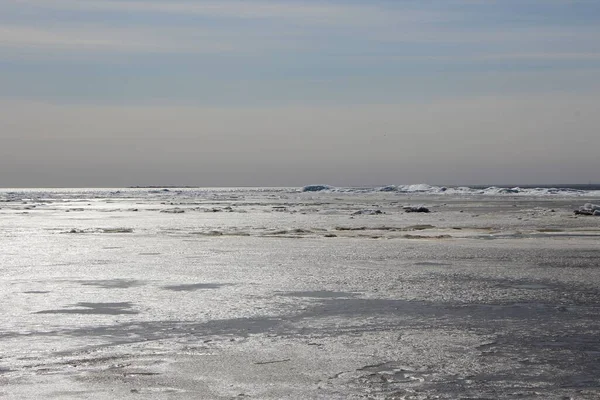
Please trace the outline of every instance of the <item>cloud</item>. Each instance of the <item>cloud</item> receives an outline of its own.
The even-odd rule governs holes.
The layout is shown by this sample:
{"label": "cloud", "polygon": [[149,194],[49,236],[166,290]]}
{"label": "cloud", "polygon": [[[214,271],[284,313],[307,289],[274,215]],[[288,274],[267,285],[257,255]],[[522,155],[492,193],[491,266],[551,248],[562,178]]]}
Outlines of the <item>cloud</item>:
{"label": "cloud", "polygon": [[[214,1],[156,0],[19,0],[0,4],[0,47],[14,49],[44,49],[70,51],[75,50],[184,53],[229,52],[246,53],[267,50],[286,50],[309,49],[324,41],[314,39],[330,27],[350,27],[354,29],[376,26],[386,20],[390,23],[390,15],[380,7],[368,5],[297,1],[251,1],[229,0]],[[199,16],[205,19],[181,23],[181,16]],[[406,12],[402,14],[405,21],[414,21],[417,15]],[[258,20],[246,25],[239,20]],[[402,21],[397,14],[393,22]],[[60,10],[75,14],[69,14],[60,14]],[[128,18],[133,15],[141,18]]]}
{"label": "cloud", "polygon": [[[599,51],[597,39],[600,32],[596,26],[553,26],[539,22],[531,26],[511,27],[509,22],[488,26],[480,24],[487,17],[482,11],[461,14],[457,8],[408,3],[397,4],[375,1],[371,3],[318,1],[221,0],[217,1],[153,0],[20,0],[0,4],[0,15],[3,9],[8,17],[0,18],[0,46],[5,48],[113,51],[172,53],[254,53],[264,51],[306,51],[311,53],[342,55],[350,53],[366,55],[375,52],[381,57],[398,55],[406,60],[433,61],[463,56],[463,60],[502,60],[514,55],[514,59],[573,59],[592,60]],[[195,20],[179,18],[189,15],[207,17]],[[74,15],[48,12],[61,10],[78,13]],[[407,53],[406,48],[411,46],[413,54]],[[249,24],[239,20],[252,20]]]}
{"label": "cloud", "polygon": [[546,52],[544,53],[514,53],[484,54],[472,57],[476,59],[487,60],[539,60],[562,61],[567,61],[571,60],[576,61],[593,61],[600,60],[600,52],[584,52],[576,53],[554,52]]}
{"label": "cloud", "polygon": [[104,52],[163,53],[234,53],[243,54],[254,53],[266,50],[310,48],[310,44],[292,36],[280,35],[266,35],[262,32],[249,32],[243,33],[217,28],[181,28],[174,26],[155,28],[148,26],[122,27],[113,27],[94,24],[89,25],[73,23],[69,25],[36,27],[24,25],[12,25],[0,24],[0,49],[25,50],[44,50]]}
{"label": "cloud", "polygon": [[[137,25],[121,27],[98,24],[73,23],[66,24],[40,24],[34,25],[0,24],[0,50],[4,49],[3,58],[11,58],[7,50],[54,50],[66,52],[83,51],[85,57],[93,54],[110,52],[192,54],[232,54],[245,55],[280,51],[319,54],[327,54],[349,62],[372,59],[423,62],[525,61],[530,60],[565,61],[595,61],[600,59],[600,49],[585,42],[598,36],[588,31],[576,32],[545,31],[533,28],[529,33],[517,32],[481,32],[476,34],[447,29],[432,28],[428,30],[408,26],[401,30],[362,33],[360,30],[346,33],[346,41],[355,36],[358,46],[341,46],[322,32],[290,27],[279,27],[273,30],[266,28],[237,28],[225,26],[200,26],[194,27]],[[444,51],[444,45],[454,44],[452,52]],[[482,51],[481,45],[488,45],[486,50]],[[552,43],[541,47],[540,43]],[[524,34],[527,39],[520,39]]]}
{"label": "cloud", "polygon": [[122,50],[144,49],[149,50],[160,48],[155,41],[148,37],[144,37],[142,32],[130,30],[113,30],[105,29],[101,31],[95,31],[67,28],[37,28],[29,26],[9,25],[0,25],[0,46],[14,48],[40,48],[69,49],[82,49],[99,50],[103,49]]}
{"label": "cloud", "polygon": [[[600,61],[600,52],[586,52],[568,53],[559,51],[555,52],[550,51],[542,53],[533,52],[529,53],[524,52],[520,53],[480,53],[475,51],[465,54],[439,55],[435,54],[427,55],[396,55],[386,56],[376,55],[379,59],[383,58],[391,61],[404,62],[421,62],[425,61],[434,62],[461,63],[467,63],[491,61],[509,61],[513,62],[542,61],[558,62],[563,61],[576,61],[580,62],[591,61]],[[365,59],[368,57],[361,57]],[[353,61],[360,61],[356,59]]]}
{"label": "cloud", "polygon": [[159,13],[193,15],[222,18],[261,19],[275,19],[296,20],[305,23],[317,24],[322,23],[359,23],[376,19],[386,18],[386,11],[380,7],[357,4],[340,4],[324,2],[294,1],[276,1],[254,0],[250,1],[234,0],[206,1],[156,0],[21,0],[17,3],[24,6],[52,9],[88,12],[106,11],[128,13]]}

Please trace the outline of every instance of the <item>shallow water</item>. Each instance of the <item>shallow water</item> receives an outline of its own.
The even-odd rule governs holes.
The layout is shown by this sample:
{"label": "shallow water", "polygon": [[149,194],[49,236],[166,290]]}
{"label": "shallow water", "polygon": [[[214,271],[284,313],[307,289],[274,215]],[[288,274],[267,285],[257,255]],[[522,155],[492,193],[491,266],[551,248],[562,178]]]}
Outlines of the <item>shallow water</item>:
{"label": "shallow water", "polygon": [[[548,196],[474,196],[362,191],[304,193],[289,189],[211,189],[13,190],[0,191],[0,391],[6,398],[230,398],[515,399],[600,399],[600,218],[573,215],[574,209],[597,198]],[[425,205],[432,213],[404,213],[403,205]]]}

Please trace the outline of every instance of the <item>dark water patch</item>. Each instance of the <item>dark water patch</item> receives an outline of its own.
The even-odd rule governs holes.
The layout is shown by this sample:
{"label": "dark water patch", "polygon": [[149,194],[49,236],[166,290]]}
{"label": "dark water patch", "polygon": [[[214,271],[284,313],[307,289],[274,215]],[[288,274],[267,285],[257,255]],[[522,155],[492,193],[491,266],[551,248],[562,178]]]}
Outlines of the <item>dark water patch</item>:
{"label": "dark water patch", "polygon": [[[526,329],[521,332],[512,332],[485,346],[480,363],[473,364],[473,369],[456,373],[438,370],[433,364],[416,368],[406,367],[393,360],[364,367],[357,370],[366,373],[355,378],[357,382],[381,394],[402,393],[404,388],[409,387],[423,393],[445,393],[445,399],[502,399],[531,398],[547,399],[551,398],[571,399],[575,388],[585,398],[598,398],[600,386],[600,365],[595,358],[585,357],[584,350],[587,343],[599,344],[594,335],[580,335],[573,333],[564,336],[571,346],[559,348],[536,348],[534,344],[540,332],[530,332]],[[547,332],[540,334],[542,338],[554,341],[558,337]],[[380,396],[385,399],[394,397]],[[587,397],[584,393],[592,395]]]}
{"label": "dark water patch", "polygon": [[[539,347],[551,349],[559,349],[572,351],[581,350],[591,353],[600,353],[600,341],[595,333],[567,332],[566,334],[551,336],[548,335],[539,337],[532,338],[529,340],[531,347]],[[598,365],[598,369],[600,370],[600,365]]]}
{"label": "dark water patch", "polygon": [[415,235],[407,234],[402,236],[402,238],[407,239],[450,239],[453,237],[450,235],[444,234],[438,235],[434,235],[430,236],[426,235]]}
{"label": "dark water patch", "polygon": [[[583,305],[600,304],[600,290],[595,283],[591,282],[589,284],[560,282],[548,279],[525,279],[485,277],[469,274],[451,274],[439,276],[441,274],[431,274],[430,279],[434,279],[441,285],[478,287],[478,290],[496,290],[500,289],[504,290],[539,291],[545,290],[544,297],[545,301],[560,303],[561,306],[566,304],[579,305]],[[517,299],[516,294],[512,292],[512,298]]]}
{"label": "dark water patch", "polygon": [[[249,334],[276,334],[284,336],[309,335],[339,336],[350,333],[370,332],[393,329],[432,327],[468,327],[494,332],[509,328],[528,332],[535,328],[545,328],[548,332],[561,330],[565,326],[574,324],[600,330],[600,307],[596,304],[585,306],[570,306],[566,313],[557,303],[460,304],[388,299],[375,299],[345,298],[327,293],[315,298],[320,300],[308,308],[275,318],[268,317],[238,318],[195,323],[180,321],[154,321],[88,328],[66,329],[59,334],[81,336],[112,336],[116,339],[131,340],[131,336],[154,339],[168,337],[169,333],[194,336],[221,335],[245,336]],[[78,309],[69,308],[37,312],[44,314],[106,314],[113,315],[138,313],[130,310],[132,303],[77,303]],[[340,325],[339,317],[347,318],[347,326]],[[19,336],[18,333],[4,332],[1,336]],[[305,321],[320,321],[307,327]],[[332,318],[337,321],[332,325],[327,322]],[[345,296],[355,296],[355,293],[346,293]],[[369,322],[373,317],[380,320]],[[300,329],[295,323],[302,323]]]}
{"label": "dark water patch", "polygon": [[73,234],[84,234],[105,233],[133,233],[133,228],[94,228],[84,229],[72,228],[71,230],[62,232],[60,233]]}
{"label": "dark water patch", "polygon": [[124,371],[123,376],[154,376],[159,375],[161,374],[156,372],[138,371],[134,371],[132,372],[125,372]]}
{"label": "dark water patch", "polygon": [[297,291],[295,292],[288,292],[280,294],[280,296],[289,297],[315,298],[325,299],[330,298],[341,298],[356,297],[358,293],[348,292],[326,291]]}
{"label": "dark water patch", "polygon": [[99,230],[102,233],[133,233],[133,228],[104,228]]}
{"label": "dark water patch", "polygon": [[194,235],[205,236],[223,236],[224,234],[224,232],[216,230],[210,230],[212,231],[207,231],[191,232],[190,234]]}
{"label": "dark water patch", "polygon": [[437,228],[435,226],[428,224],[419,224],[417,225],[412,225],[404,227],[382,226],[374,226],[370,227],[366,226],[353,227],[341,226],[336,226],[334,229],[338,231],[363,231],[367,230],[372,231],[390,231],[394,232],[413,231],[417,231]]}
{"label": "dark water patch", "polygon": [[500,288],[514,289],[535,290],[552,289],[552,287],[551,286],[546,284],[540,283],[514,282],[516,283],[508,284],[501,284],[497,286]]}
{"label": "dark water patch", "polygon": [[[460,248],[456,247],[447,252],[440,252],[438,258],[433,251],[428,257],[431,261],[437,259],[444,262],[475,261],[483,263],[492,263],[497,265],[507,263],[518,264],[525,268],[533,266],[560,268],[579,267],[583,268],[590,267],[600,267],[600,249],[595,249],[597,243],[581,244],[586,247],[564,249],[559,246],[553,247],[547,247],[537,250],[531,247],[525,248],[508,248],[503,246],[479,248]],[[402,258],[407,261],[413,260],[417,262],[423,261],[423,254],[406,252],[402,254]]]}
{"label": "dark water patch", "polygon": [[265,365],[269,364],[282,363],[291,361],[291,359],[287,358],[289,359],[272,360],[266,361],[254,362],[255,365]]}
{"label": "dark water patch", "polygon": [[[543,330],[548,338],[552,332],[567,336],[564,327],[576,323],[590,331],[600,328],[600,322],[596,316],[600,310],[585,310],[566,314],[566,318],[552,305],[472,305],[454,306],[437,303],[371,299],[325,299],[314,306],[299,313],[284,314],[277,317],[263,317],[237,318],[202,322],[176,321],[151,321],[64,329],[54,332],[32,332],[27,335],[53,336],[58,335],[81,337],[98,337],[111,338],[114,343],[128,343],[185,336],[194,337],[216,336],[223,337],[235,336],[244,337],[253,334],[273,334],[283,337],[312,336],[336,337],[341,335],[402,329],[469,328],[491,333],[509,329],[514,332],[514,336],[494,341],[489,347],[506,347],[508,338],[515,347],[522,342],[531,350],[535,345],[523,341],[530,335],[537,342],[549,341],[544,339],[532,329]],[[74,306],[86,308],[75,309],[47,310],[38,313],[125,314],[134,312],[128,310],[132,303],[79,303]],[[18,337],[24,334],[17,332],[2,332],[1,337]],[[346,324],[340,324],[339,316],[349,318]],[[368,321],[371,317],[378,317],[378,320]],[[316,322],[307,326],[308,321]]]}
{"label": "dark water patch", "polygon": [[523,384],[532,385],[542,384],[557,388],[588,388],[600,389],[600,365],[598,358],[590,355],[600,353],[600,343],[595,332],[581,332],[575,328],[564,327],[564,331],[557,330],[549,331],[542,329],[526,329],[521,332],[511,332],[501,336],[495,341],[486,345],[482,355],[490,354],[496,357],[509,358],[517,360],[521,366],[492,374],[484,373],[475,375],[469,378],[476,382],[514,382],[518,380]]}
{"label": "dark water patch", "polygon": [[178,214],[180,214],[185,213],[185,209],[183,209],[176,207],[177,208],[168,209],[164,209],[159,212],[161,213]]}
{"label": "dark water patch", "polygon": [[34,313],[36,314],[86,314],[109,315],[139,314],[140,313],[131,309],[132,303],[128,302],[106,303],[101,303],[81,302],[72,306],[80,308],[69,308],[50,310],[45,310]]}
{"label": "dark water patch", "polygon": [[[520,355],[520,362],[526,364],[534,364],[540,361],[536,357],[529,357],[541,349],[553,352],[559,350],[557,353],[549,353],[544,356],[554,355],[558,358],[563,354],[573,351],[582,351],[590,353],[600,352],[600,342],[595,332],[589,331],[582,331],[575,327],[564,327],[562,331],[544,332],[544,327],[534,327],[527,330],[522,336],[518,337],[511,333],[506,333],[497,337],[494,341],[478,346],[478,350],[497,352],[508,351],[510,346],[522,345],[528,349]],[[596,367],[600,370],[600,364]]]}
{"label": "dark water patch", "polygon": [[538,263],[538,266],[545,268],[555,268],[578,269],[591,269],[600,268],[600,251],[597,255],[589,257],[585,256],[579,256],[571,258],[557,258]]}
{"label": "dark water patch", "polygon": [[420,266],[451,266],[453,265],[449,263],[435,262],[418,262],[413,265]]}
{"label": "dark water patch", "polygon": [[402,229],[402,230],[407,231],[421,230],[432,229],[436,228],[435,226],[428,224],[422,224],[420,225],[416,225],[408,226]]}
{"label": "dark water patch", "polygon": [[[465,344],[456,352],[441,352],[438,359],[425,358],[420,365],[406,365],[406,360],[376,360],[351,372],[355,377],[348,384],[373,389],[382,394],[381,398],[392,398],[388,394],[402,389],[403,385],[416,385],[428,393],[446,393],[448,398],[515,398],[508,395],[498,397],[493,395],[517,387],[525,391],[534,386],[542,387],[551,392],[562,387],[573,388],[596,388],[600,367],[596,353],[600,351],[600,343],[597,339],[597,332],[600,327],[599,306],[580,307],[564,314],[556,308],[557,304],[457,304],[389,299],[371,299],[324,297],[299,312],[282,313],[276,317],[259,317],[236,318],[198,322],[165,320],[121,323],[111,325],[83,326],[52,332],[32,333],[37,335],[85,338],[100,338],[111,341],[108,346],[157,340],[184,339],[194,343],[208,339],[230,343],[232,339],[260,335],[282,338],[332,338],[382,332],[402,333],[407,330],[422,336],[423,343],[436,339],[436,335],[459,330],[465,333],[465,342],[461,342],[461,336],[453,334],[453,340]],[[476,360],[471,376],[457,375],[444,368],[445,362],[451,363],[466,354]],[[467,339],[476,334],[481,335],[482,341],[474,343]],[[124,303],[114,303],[110,306],[129,305]],[[347,379],[338,375],[335,379]],[[494,375],[504,379],[493,379]]]}
{"label": "dark water patch", "polygon": [[259,237],[268,238],[275,238],[294,239],[301,239],[304,237],[300,235],[280,234],[275,235],[273,234],[266,234],[264,235],[259,235]]}
{"label": "dark water patch", "polygon": [[145,284],[143,281],[136,280],[120,279],[114,279],[110,280],[95,280],[79,281],[82,285],[87,286],[94,286],[103,288],[108,289],[121,289],[142,286]]}
{"label": "dark water patch", "polygon": [[155,252],[149,252],[147,253],[139,253],[140,256],[151,256],[160,255],[163,253]]}
{"label": "dark water patch", "polygon": [[[84,366],[94,366],[103,364],[110,363],[114,365],[118,365],[118,362],[121,362],[129,360],[134,357],[132,355],[122,354],[117,355],[102,356],[92,357],[87,357],[74,359],[70,359],[62,361],[57,362],[56,365],[70,365],[79,367]],[[71,354],[66,352],[58,352],[55,354],[63,356]],[[117,366],[114,368],[118,368],[121,366]]]}
{"label": "dark water patch", "polygon": [[475,239],[489,240],[504,239],[524,239],[547,238],[600,238],[600,233],[587,233],[571,232],[567,233],[555,232],[544,232],[540,231],[538,232],[528,233],[518,232],[507,234],[503,234],[491,233],[488,235],[480,235],[469,237]]}
{"label": "dark water patch", "polygon": [[51,292],[49,291],[37,291],[33,290],[35,291],[28,291],[22,292],[25,294],[46,294]]}
{"label": "dark water patch", "polygon": [[197,283],[195,284],[187,284],[173,285],[163,286],[162,288],[167,290],[174,291],[185,291],[187,292],[199,290],[216,289],[229,285],[225,283]]}
{"label": "dark water patch", "polygon": [[308,230],[300,228],[296,228],[287,230],[285,229],[279,230],[275,230],[266,232],[264,236],[271,235],[277,236],[288,235],[298,235],[314,233],[310,230]]}
{"label": "dark water patch", "polygon": [[333,229],[340,231],[363,231],[372,228],[363,227],[348,227],[338,226]]}

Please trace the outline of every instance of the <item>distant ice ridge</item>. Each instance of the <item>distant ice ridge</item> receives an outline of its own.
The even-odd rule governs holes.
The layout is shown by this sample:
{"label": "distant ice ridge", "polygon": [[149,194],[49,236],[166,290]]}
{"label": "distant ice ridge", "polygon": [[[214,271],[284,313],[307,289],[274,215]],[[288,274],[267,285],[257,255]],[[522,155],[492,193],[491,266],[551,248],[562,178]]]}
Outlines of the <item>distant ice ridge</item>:
{"label": "distant ice ridge", "polygon": [[302,188],[302,192],[317,192],[350,193],[389,192],[404,194],[426,194],[439,195],[443,194],[452,195],[491,195],[534,196],[600,196],[600,190],[586,190],[571,188],[561,188],[557,187],[549,188],[542,188],[500,187],[493,186],[485,188],[475,188],[463,186],[454,187],[438,186],[434,186],[426,184],[414,184],[410,185],[390,185],[373,188],[363,188],[335,187],[327,185],[309,185]]}
{"label": "distant ice ridge", "polygon": [[302,188],[303,193],[304,192],[312,192],[327,191],[336,189],[331,186],[327,185],[307,185]]}
{"label": "distant ice ridge", "polygon": [[467,195],[520,195],[533,196],[556,195],[580,195],[591,194],[590,191],[576,189],[562,188],[529,188],[511,187],[513,188],[491,186],[486,188],[456,187],[435,186],[424,184],[418,184],[414,185],[385,186],[375,189],[379,191],[383,191],[405,193],[444,194],[458,195],[462,194]]}

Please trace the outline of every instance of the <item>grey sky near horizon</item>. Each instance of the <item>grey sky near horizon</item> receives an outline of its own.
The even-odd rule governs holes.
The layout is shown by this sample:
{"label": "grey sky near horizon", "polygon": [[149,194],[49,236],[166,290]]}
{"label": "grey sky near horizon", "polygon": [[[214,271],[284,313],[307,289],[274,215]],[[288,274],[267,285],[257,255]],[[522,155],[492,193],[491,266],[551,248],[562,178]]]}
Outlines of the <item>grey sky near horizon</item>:
{"label": "grey sky near horizon", "polygon": [[403,2],[375,1],[366,5],[350,1],[189,1],[31,0],[0,4],[0,187],[110,187],[156,185],[222,186],[299,186],[314,183],[348,186],[425,183],[449,185],[600,183],[600,111],[600,7],[589,1],[511,1],[505,3],[461,1]]}

